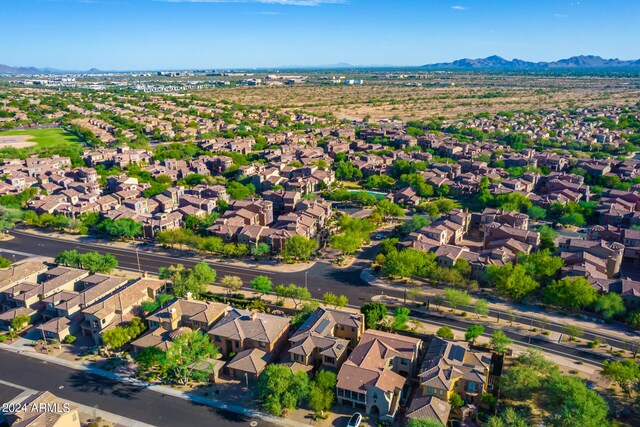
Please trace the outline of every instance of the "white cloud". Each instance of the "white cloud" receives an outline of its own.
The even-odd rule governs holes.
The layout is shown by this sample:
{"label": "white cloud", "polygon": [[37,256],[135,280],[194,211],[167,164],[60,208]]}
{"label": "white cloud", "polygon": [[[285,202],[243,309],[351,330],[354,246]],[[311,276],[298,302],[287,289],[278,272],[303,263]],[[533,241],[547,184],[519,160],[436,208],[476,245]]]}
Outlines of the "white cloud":
{"label": "white cloud", "polygon": [[322,4],[341,4],[346,3],[346,0],[155,0],[158,1],[172,3],[254,3],[278,5],[289,6],[318,6]]}
{"label": "white cloud", "polygon": [[559,13],[555,13],[554,12],[553,17],[558,18],[567,18],[568,16],[569,15]]}
{"label": "white cloud", "polygon": [[455,5],[451,7],[451,9],[459,11],[463,11],[467,10],[467,7],[466,7],[459,5]]}

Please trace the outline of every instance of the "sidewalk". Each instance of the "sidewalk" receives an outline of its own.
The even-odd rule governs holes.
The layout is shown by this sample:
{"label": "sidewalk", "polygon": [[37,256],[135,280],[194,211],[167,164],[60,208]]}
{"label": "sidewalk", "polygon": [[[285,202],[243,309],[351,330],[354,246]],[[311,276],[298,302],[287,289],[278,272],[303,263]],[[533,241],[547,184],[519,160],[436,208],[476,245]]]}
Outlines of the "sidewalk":
{"label": "sidewalk", "polygon": [[267,414],[242,407],[201,396],[180,391],[166,386],[149,383],[127,377],[111,372],[91,367],[79,362],[66,360],[48,355],[41,354],[32,349],[30,350],[17,348],[12,345],[0,343],[0,348],[19,354],[45,361],[49,363],[54,363],[71,369],[83,371],[106,378],[144,388],[161,394],[168,395],[178,398],[214,408],[224,410],[252,418],[256,418],[268,422],[290,427],[307,427],[308,424],[301,423],[287,419],[275,417]]}
{"label": "sidewalk", "polygon": [[[204,255],[198,257],[190,256],[182,256],[176,257],[177,253],[182,254],[192,252],[190,251],[182,251],[178,249],[166,249],[159,246],[153,246],[153,250],[140,249],[141,254],[145,252],[156,255],[174,258],[178,261],[180,259],[186,259],[196,261],[205,260],[214,263],[218,263],[228,265],[234,267],[270,272],[287,273],[293,273],[302,272],[312,267],[317,262],[298,263],[294,264],[280,263],[268,260],[260,262],[248,259],[240,260],[204,256]],[[15,232],[34,235],[47,239],[72,241],[80,245],[86,245],[99,250],[100,246],[113,248],[130,251],[134,250],[134,243],[115,241],[108,241],[88,235],[74,235],[49,231],[45,232],[40,230],[23,228],[19,230],[14,230],[9,233]]]}
{"label": "sidewalk", "polygon": [[[571,325],[576,326],[592,334],[623,341],[640,340],[640,335],[636,332],[628,330],[621,326],[603,323],[597,323],[586,320],[582,320],[566,314],[555,311],[551,312],[542,312],[540,308],[533,306],[527,306],[505,302],[489,302],[489,309],[494,310],[501,311],[506,314],[512,311],[521,316],[527,317],[539,322],[546,322],[553,323],[557,325]],[[403,287],[395,286],[388,281],[380,278],[370,269],[364,269],[361,274],[361,278],[372,286],[396,291],[404,289]],[[428,285],[422,285],[423,296],[430,297],[443,294],[444,290],[432,287]],[[472,295],[472,300],[471,305],[473,305],[478,298]]]}

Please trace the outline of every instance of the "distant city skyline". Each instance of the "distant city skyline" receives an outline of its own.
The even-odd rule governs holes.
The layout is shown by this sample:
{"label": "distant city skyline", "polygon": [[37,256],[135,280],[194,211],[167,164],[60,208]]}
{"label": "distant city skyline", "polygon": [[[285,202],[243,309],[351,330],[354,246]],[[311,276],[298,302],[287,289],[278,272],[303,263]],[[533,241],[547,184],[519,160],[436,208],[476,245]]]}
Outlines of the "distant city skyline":
{"label": "distant city skyline", "polygon": [[0,64],[82,70],[95,67],[104,70],[202,69],[223,68],[274,68],[290,66],[316,66],[344,63],[360,66],[375,65],[410,66],[495,55],[532,61],[550,61],[577,55],[597,55],[607,58],[640,59],[640,27],[636,24],[640,11],[640,2],[632,0],[585,0],[577,1],[541,0],[534,2],[514,0],[135,0],[6,0],[0,12],[4,33],[3,47],[0,53]]}

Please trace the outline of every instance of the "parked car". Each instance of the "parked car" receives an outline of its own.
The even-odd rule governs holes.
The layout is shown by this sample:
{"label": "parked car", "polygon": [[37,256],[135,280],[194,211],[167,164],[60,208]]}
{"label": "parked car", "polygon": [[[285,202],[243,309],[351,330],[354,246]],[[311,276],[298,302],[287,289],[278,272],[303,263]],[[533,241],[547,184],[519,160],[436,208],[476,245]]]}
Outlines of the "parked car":
{"label": "parked car", "polygon": [[375,235],[375,239],[378,240],[382,240],[384,237],[385,236],[381,233],[379,233]]}
{"label": "parked car", "polygon": [[359,427],[362,421],[362,415],[359,413],[354,413],[350,419],[347,425],[347,427]]}

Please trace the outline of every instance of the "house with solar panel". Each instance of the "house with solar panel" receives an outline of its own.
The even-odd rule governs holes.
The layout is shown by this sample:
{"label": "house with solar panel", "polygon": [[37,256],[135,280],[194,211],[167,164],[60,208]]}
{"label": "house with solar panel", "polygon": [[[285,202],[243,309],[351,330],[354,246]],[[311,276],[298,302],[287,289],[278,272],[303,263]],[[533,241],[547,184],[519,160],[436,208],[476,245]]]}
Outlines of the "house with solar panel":
{"label": "house with solar panel", "polygon": [[482,394],[492,389],[494,380],[492,374],[493,370],[492,353],[472,349],[468,342],[455,341],[434,337],[429,345],[418,375],[419,389],[411,401],[407,409],[406,415],[408,419],[432,418],[446,425],[450,409],[449,400],[453,393],[458,393],[470,410],[474,410],[480,405]]}
{"label": "house with solar panel", "polygon": [[289,355],[292,362],[323,369],[337,371],[346,359],[349,353],[357,344],[364,331],[364,318],[362,314],[323,308],[318,308],[292,336],[289,340],[290,346]]}

